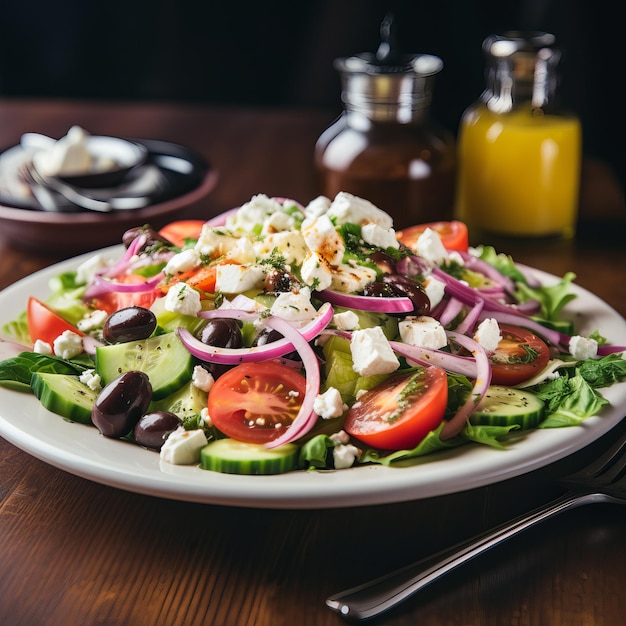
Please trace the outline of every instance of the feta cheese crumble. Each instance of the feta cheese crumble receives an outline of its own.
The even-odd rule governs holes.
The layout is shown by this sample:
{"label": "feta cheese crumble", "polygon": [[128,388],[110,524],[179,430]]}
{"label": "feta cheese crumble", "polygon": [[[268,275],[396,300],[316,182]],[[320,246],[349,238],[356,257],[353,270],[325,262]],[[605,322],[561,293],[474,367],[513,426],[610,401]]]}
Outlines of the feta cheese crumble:
{"label": "feta cheese crumble", "polygon": [[576,360],[585,360],[597,357],[598,344],[596,340],[578,335],[571,337],[569,344],[569,352]]}
{"label": "feta cheese crumble", "polygon": [[315,399],[313,409],[316,414],[324,419],[329,419],[339,417],[348,409],[348,406],[344,403],[338,390],[333,387],[329,387],[324,393],[318,394]]}
{"label": "feta cheese crumble", "polygon": [[477,328],[473,337],[486,351],[491,352],[495,351],[503,337],[502,337],[497,320],[491,318],[487,318],[480,323]]}
{"label": "feta cheese crumble", "polygon": [[70,359],[77,356],[82,353],[83,349],[82,340],[81,336],[69,330],[66,330],[54,340],[53,344],[54,354],[64,359]]}
{"label": "feta cheese crumble", "polygon": [[390,373],[398,369],[400,364],[380,326],[353,331],[350,346],[353,362],[353,370],[363,376]]}
{"label": "feta cheese crumble", "polygon": [[184,315],[196,316],[202,307],[201,303],[200,294],[194,289],[182,281],[171,286],[165,298],[164,306],[167,311]]}
{"label": "feta cheese crumble", "polygon": [[417,317],[408,317],[400,321],[398,326],[401,339],[404,343],[429,349],[440,349],[447,345],[447,338],[445,330],[439,321],[434,318],[427,316],[421,316]]}
{"label": "feta cheese crumble", "polygon": [[202,429],[187,430],[184,427],[180,426],[168,436],[160,450],[160,459],[165,462],[176,465],[187,465],[199,463],[200,459],[200,451],[208,442],[205,434]]}

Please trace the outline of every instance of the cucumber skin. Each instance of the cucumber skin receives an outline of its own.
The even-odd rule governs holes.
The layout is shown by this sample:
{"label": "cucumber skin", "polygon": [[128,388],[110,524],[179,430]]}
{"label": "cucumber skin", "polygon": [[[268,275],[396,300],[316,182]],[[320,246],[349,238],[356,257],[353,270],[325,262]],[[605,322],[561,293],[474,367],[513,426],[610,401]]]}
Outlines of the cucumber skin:
{"label": "cucumber skin", "polygon": [[[123,372],[134,370],[142,371],[148,375],[153,388],[153,400],[159,400],[164,398],[178,390],[191,379],[194,365],[194,358],[186,349],[175,333],[167,333],[142,340],[96,347],[95,366],[96,372],[100,375],[104,386]],[[142,357],[147,354],[153,357],[157,349],[163,353],[159,357],[158,365],[145,365],[149,360]],[[164,355],[163,346],[167,346],[168,354]],[[132,354],[141,355],[140,359],[134,358]]]}
{"label": "cucumber skin", "polygon": [[45,373],[33,373],[31,381],[31,388],[34,394],[45,408],[71,421],[86,424],[92,424],[91,417],[92,408],[97,398],[98,394],[82,383],[77,376],[61,374]]}
{"label": "cucumber skin", "polygon": [[267,475],[285,473],[298,469],[299,448],[295,444],[287,443],[273,449],[266,449],[263,444],[246,443],[227,438],[213,441],[206,445],[201,451],[200,468],[221,473],[247,475]]}
{"label": "cucumber skin", "polygon": [[545,403],[535,394],[526,390],[494,385],[489,387],[483,400],[478,404],[477,409],[471,414],[470,419],[471,424],[476,425],[505,426],[517,425],[524,430],[536,428],[544,418],[545,412]]}

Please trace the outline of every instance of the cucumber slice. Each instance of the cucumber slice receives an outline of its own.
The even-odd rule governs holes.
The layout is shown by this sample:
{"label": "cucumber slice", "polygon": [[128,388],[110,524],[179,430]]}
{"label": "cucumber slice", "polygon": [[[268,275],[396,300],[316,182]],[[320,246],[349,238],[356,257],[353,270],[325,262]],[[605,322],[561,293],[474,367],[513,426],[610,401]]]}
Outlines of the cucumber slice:
{"label": "cucumber slice", "polygon": [[92,408],[99,394],[92,390],[80,381],[79,376],[38,372],[33,374],[31,381],[31,388],[34,394],[45,408],[71,421],[87,424],[91,424],[91,416]]}
{"label": "cucumber slice", "polygon": [[208,394],[189,382],[175,392],[162,399],[152,403],[150,407],[150,411],[165,411],[173,413],[182,419],[195,415],[199,415],[203,408],[207,408]]}
{"label": "cucumber slice", "polygon": [[488,425],[501,426],[518,425],[523,429],[533,429],[543,420],[545,404],[536,394],[526,390],[494,385],[489,387],[485,396],[470,417],[470,422],[475,425]]}
{"label": "cucumber slice", "polygon": [[297,469],[297,465],[299,449],[295,444],[287,443],[273,449],[266,449],[263,444],[246,443],[228,438],[211,441],[201,451],[200,465],[202,469],[231,474],[254,475],[264,475],[284,473]]}
{"label": "cucumber slice", "polygon": [[96,347],[96,372],[101,376],[104,386],[122,373],[129,371],[142,371],[148,376],[153,389],[153,400],[159,400],[178,390],[191,379],[194,363],[193,357],[184,346],[175,333],[167,333],[142,340]]}

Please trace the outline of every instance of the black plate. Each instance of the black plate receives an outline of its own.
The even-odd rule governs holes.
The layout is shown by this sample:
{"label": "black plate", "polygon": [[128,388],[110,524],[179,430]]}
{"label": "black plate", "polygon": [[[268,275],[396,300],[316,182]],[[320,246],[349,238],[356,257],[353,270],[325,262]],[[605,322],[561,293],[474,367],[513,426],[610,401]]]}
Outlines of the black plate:
{"label": "black plate", "polygon": [[[165,202],[186,194],[200,186],[206,177],[209,167],[208,163],[201,157],[191,150],[183,146],[168,142],[156,140],[136,139],[130,139],[146,147],[149,153],[145,164],[156,166],[162,175],[162,182],[154,191],[147,194],[148,206]],[[15,208],[31,210],[41,210],[35,199],[31,197],[19,197],[9,192],[4,186],[0,184],[0,204]],[[60,212],[86,212],[67,202],[56,193]],[[14,146],[3,151],[0,155],[0,169],[2,166],[2,156],[11,150],[20,151],[20,146]],[[92,190],[81,190],[87,195],[102,197],[104,190],[98,190],[98,195]],[[111,188],[111,195],[115,196],[115,188]],[[13,172],[5,172],[5,176],[10,176]],[[17,176],[17,168],[15,168],[14,176]]]}

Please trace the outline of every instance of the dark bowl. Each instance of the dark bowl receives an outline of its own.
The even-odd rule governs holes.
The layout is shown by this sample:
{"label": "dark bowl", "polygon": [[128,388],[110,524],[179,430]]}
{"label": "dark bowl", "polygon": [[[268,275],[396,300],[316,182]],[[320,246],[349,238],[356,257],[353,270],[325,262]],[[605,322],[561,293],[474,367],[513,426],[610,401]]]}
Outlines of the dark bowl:
{"label": "dark bowl", "polygon": [[[120,138],[105,136],[88,136],[86,140],[88,152],[94,157],[111,161],[116,165],[99,171],[94,171],[87,173],[68,174],[54,177],[64,182],[77,187],[88,188],[106,188],[118,186],[126,179],[133,170],[144,164],[148,156],[148,151],[144,146],[136,142]],[[33,159],[34,165],[42,175],[41,169],[37,167],[38,155],[36,152]]]}

